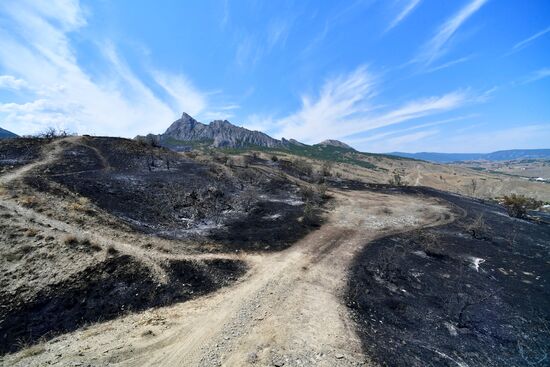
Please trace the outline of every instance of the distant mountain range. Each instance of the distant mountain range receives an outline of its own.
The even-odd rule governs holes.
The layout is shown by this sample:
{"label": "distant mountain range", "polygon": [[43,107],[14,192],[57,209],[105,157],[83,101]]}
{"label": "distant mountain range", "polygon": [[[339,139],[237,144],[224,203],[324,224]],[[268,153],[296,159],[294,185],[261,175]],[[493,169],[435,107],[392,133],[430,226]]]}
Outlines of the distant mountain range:
{"label": "distant mountain range", "polygon": [[17,137],[17,135],[7,130],[0,128],[0,139],[5,138],[13,138]]}
{"label": "distant mountain range", "polygon": [[[185,151],[197,146],[223,148],[243,148],[252,147],[297,149],[308,150],[311,154],[311,149],[325,149],[330,148],[332,153],[335,148],[341,154],[352,153],[360,153],[348,145],[338,140],[327,140],[312,146],[304,144],[293,139],[275,139],[264,133],[236,126],[226,120],[216,120],[205,125],[184,112],[180,119],[173,122],[163,134],[150,134],[146,136],[139,136],[135,139],[154,141],[157,144],[178,151]],[[414,153],[395,152],[386,155],[391,156],[442,163],[465,161],[500,161],[522,159],[531,159],[550,158],[550,149],[534,149],[530,150],[509,150],[490,153],[432,153],[428,152]]]}
{"label": "distant mountain range", "polygon": [[[216,120],[206,124],[199,122],[186,113],[183,113],[181,118],[172,123],[164,133],[156,135],[152,134],[145,136],[139,136],[135,139],[145,139],[152,140],[162,146],[176,150],[187,150],[198,144],[220,148],[243,148],[250,147],[281,148],[293,146],[303,147],[307,145],[292,139],[288,140],[284,138],[280,140],[273,138],[262,132],[249,130],[245,128],[236,126],[226,120]],[[326,140],[316,145],[325,147],[329,146],[352,150],[352,148],[344,143],[336,140]]]}
{"label": "distant mountain range", "polygon": [[550,149],[518,149],[514,150],[506,150],[489,153],[436,153],[430,152],[410,153],[394,152],[388,154],[402,157],[416,159],[439,163],[446,163],[468,161],[503,161],[523,159],[543,159],[550,158]]}

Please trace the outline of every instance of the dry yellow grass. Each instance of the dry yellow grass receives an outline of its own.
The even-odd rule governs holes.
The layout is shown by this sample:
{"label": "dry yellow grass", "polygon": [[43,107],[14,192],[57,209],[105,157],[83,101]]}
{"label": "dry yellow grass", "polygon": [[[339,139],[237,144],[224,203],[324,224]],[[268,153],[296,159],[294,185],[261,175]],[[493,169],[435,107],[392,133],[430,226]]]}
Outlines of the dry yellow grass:
{"label": "dry yellow grass", "polygon": [[79,197],[76,201],[69,204],[68,207],[71,211],[81,212],[86,213],[90,211],[91,209],[90,199],[83,197]]}
{"label": "dry yellow grass", "polygon": [[37,197],[32,195],[25,195],[20,198],[20,204],[27,208],[32,208],[36,207],[39,203],[39,201]]}

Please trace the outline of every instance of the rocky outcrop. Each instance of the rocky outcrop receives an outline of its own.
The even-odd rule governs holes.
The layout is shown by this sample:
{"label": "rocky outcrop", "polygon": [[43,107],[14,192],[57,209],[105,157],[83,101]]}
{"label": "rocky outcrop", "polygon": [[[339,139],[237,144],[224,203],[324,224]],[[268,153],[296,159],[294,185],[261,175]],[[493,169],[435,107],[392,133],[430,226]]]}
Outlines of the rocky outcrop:
{"label": "rocky outcrop", "polygon": [[207,125],[199,122],[184,112],[181,118],[177,120],[167,129],[165,133],[160,135],[160,140],[165,141],[170,138],[174,140],[185,142],[196,141],[212,141],[212,146],[217,147],[224,147],[237,148],[250,146],[273,147],[282,146],[282,142],[267,135],[261,132],[249,130],[232,124],[226,120],[216,120]]}
{"label": "rocky outcrop", "polygon": [[315,145],[326,146],[332,146],[342,148],[355,150],[352,147],[342,142],[341,141],[328,139],[329,140],[324,140],[324,141]]}
{"label": "rocky outcrop", "polygon": [[286,147],[288,147],[292,145],[299,146],[307,146],[307,145],[298,141],[294,139],[290,139],[288,140],[284,138],[282,138],[281,141],[282,145]]}
{"label": "rocky outcrop", "polygon": [[[173,122],[163,134],[142,136],[137,136],[135,140],[140,140],[156,146],[163,146],[178,151],[186,151],[191,149],[198,144],[221,148],[233,148],[258,147],[275,148],[305,147],[309,146],[294,139],[287,139],[283,138],[280,140],[273,138],[262,132],[249,130],[245,128],[234,125],[226,120],[217,120],[213,121],[208,124],[203,124],[184,112],[180,119]],[[319,146],[333,146],[348,149],[354,149],[344,143],[336,140],[326,140],[319,144]]]}

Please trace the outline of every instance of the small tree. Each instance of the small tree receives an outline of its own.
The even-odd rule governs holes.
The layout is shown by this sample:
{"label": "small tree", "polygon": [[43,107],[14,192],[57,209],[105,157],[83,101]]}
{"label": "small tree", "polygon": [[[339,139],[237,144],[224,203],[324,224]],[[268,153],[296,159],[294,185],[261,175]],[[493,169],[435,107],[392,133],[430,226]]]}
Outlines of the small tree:
{"label": "small tree", "polygon": [[37,137],[42,139],[51,140],[58,138],[63,138],[72,135],[65,130],[57,130],[52,127],[50,127],[45,130],[37,135]]}

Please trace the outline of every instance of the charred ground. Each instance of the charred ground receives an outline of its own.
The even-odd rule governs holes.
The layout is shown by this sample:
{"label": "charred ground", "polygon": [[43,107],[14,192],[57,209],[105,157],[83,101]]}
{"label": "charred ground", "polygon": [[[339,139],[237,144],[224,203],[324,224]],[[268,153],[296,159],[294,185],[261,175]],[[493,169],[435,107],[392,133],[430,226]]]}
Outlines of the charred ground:
{"label": "charred ground", "polygon": [[[185,156],[165,149],[126,139],[87,137],[68,137],[60,139],[14,139],[0,143],[0,165],[9,175],[2,178],[3,203],[0,207],[0,238],[3,244],[0,248],[0,354],[12,352],[90,323],[114,318],[127,313],[189,300],[234,282],[247,271],[246,262],[223,253],[270,251],[286,248],[315,228],[315,224],[304,220],[306,205],[313,205],[316,212],[320,210],[322,198],[283,176],[260,169],[269,162],[252,158],[230,164],[208,157]],[[220,253],[206,258],[192,258],[199,253]]]}
{"label": "charred ground", "polygon": [[346,301],[355,316],[365,351],[383,366],[473,366],[538,366],[549,365],[550,325],[550,225],[534,223],[509,217],[501,207],[483,202],[430,189],[410,188],[399,191],[444,200],[454,207],[459,219],[447,225],[386,237],[369,244],[356,260],[351,270]]}
{"label": "charred ground", "polygon": [[[352,246],[363,249],[352,266],[345,300],[354,315],[365,353],[383,365],[400,366],[453,365],[544,365],[549,343],[549,226],[510,218],[501,207],[480,201],[429,189],[377,186],[330,174],[325,162],[317,166],[303,158],[249,152],[232,155],[222,151],[177,153],[142,142],[116,138],[68,137],[61,139],[16,139],[0,143],[1,188],[0,223],[0,256],[0,354],[9,353],[98,321],[113,319],[126,314],[186,301],[255,275],[257,285],[272,281],[257,264],[291,264],[301,258],[307,264],[295,268],[287,289],[268,298],[253,298],[253,302],[269,310],[282,302],[291,289],[330,281],[321,277],[304,278],[309,266],[325,261],[332,268],[341,248],[352,259],[347,236],[361,226]],[[335,206],[333,222],[310,234],[323,223],[327,187],[344,206]],[[396,231],[453,220],[446,207],[453,207],[455,221],[446,225],[380,238]],[[296,313],[302,315],[303,294],[299,294]],[[307,251],[291,244],[306,238]],[[363,201],[349,205],[360,197],[352,191],[362,191]],[[336,352],[334,361],[345,362]],[[236,307],[232,298],[224,305]],[[367,239],[381,238],[367,245]]]}
{"label": "charred ground", "polygon": [[[75,143],[67,143],[59,160],[38,169],[37,174],[27,177],[27,183],[35,189],[54,193],[56,184],[71,192],[88,199],[97,206],[140,231],[173,239],[188,239],[198,242],[215,242],[225,244],[228,250],[269,250],[285,248],[311,230],[311,226],[301,222],[304,210],[303,192],[299,186],[280,176],[256,169],[247,162],[229,167],[213,160],[208,162],[195,160],[168,150],[125,139],[105,138],[84,138]],[[315,198],[315,206],[321,203],[320,198]],[[260,159],[254,163],[265,164]]]}

